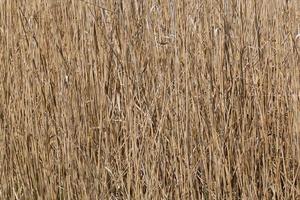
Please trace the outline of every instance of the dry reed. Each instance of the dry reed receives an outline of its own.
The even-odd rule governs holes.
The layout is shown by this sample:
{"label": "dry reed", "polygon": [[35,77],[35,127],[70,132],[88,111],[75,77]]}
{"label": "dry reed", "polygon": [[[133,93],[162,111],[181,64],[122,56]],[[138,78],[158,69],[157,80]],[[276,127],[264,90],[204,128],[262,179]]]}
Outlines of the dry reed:
{"label": "dry reed", "polygon": [[166,0],[132,1],[110,0],[101,1],[91,0],[22,0],[7,0],[0,3],[0,198],[7,199],[300,199],[300,74],[299,41],[300,1],[266,0],[204,0]]}

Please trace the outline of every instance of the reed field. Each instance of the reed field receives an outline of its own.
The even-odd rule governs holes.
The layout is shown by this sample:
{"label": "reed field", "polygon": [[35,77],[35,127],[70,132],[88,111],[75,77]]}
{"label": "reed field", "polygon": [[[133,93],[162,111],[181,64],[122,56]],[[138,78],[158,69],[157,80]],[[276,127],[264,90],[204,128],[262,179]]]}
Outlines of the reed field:
{"label": "reed field", "polygon": [[185,200],[300,200],[300,0],[90,0],[0,0],[0,199],[27,200],[33,199],[42,200],[54,199],[69,200]]}

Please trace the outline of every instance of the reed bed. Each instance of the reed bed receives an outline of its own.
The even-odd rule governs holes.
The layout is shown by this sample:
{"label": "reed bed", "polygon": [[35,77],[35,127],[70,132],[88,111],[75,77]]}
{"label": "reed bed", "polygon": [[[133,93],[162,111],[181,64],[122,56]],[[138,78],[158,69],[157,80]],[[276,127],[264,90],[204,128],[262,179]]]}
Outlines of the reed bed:
{"label": "reed bed", "polygon": [[202,0],[150,0],[146,1],[96,0],[9,0],[1,0],[0,8],[0,199],[7,199],[175,199],[296,199],[300,199],[300,39],[300,2],[296,0],[285,1],[281,0]]}

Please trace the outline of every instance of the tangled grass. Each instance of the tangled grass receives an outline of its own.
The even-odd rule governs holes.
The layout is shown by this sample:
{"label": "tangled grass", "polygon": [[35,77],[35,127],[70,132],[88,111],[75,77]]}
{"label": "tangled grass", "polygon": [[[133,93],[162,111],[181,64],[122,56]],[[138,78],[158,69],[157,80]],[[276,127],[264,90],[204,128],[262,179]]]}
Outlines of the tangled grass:
{"label": "tangled grass", "polygon": [[256,0],[251,1],[233,0],[188,0],[184,1],[174,0],[123,1],[115,0],[96,1],[72,0],[12,0],[0,2],[0,195],[1,199],[300,199],[300,72],[299,43],[300,1]]}

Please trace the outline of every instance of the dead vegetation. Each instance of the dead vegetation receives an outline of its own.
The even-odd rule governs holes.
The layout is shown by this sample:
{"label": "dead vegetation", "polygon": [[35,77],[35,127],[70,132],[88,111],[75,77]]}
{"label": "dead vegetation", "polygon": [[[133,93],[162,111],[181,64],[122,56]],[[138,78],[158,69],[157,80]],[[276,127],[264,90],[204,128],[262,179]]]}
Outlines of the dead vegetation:
{"label": "dead vegetation", "polygon": [[233,0],[188,0],[184,1],[174,0],[125,1],[41,0],[6,1],[0,3],[0,191],[1,199],[300,199],[300,161],[299,52],[300,1],[260,0],[247,1]]}

